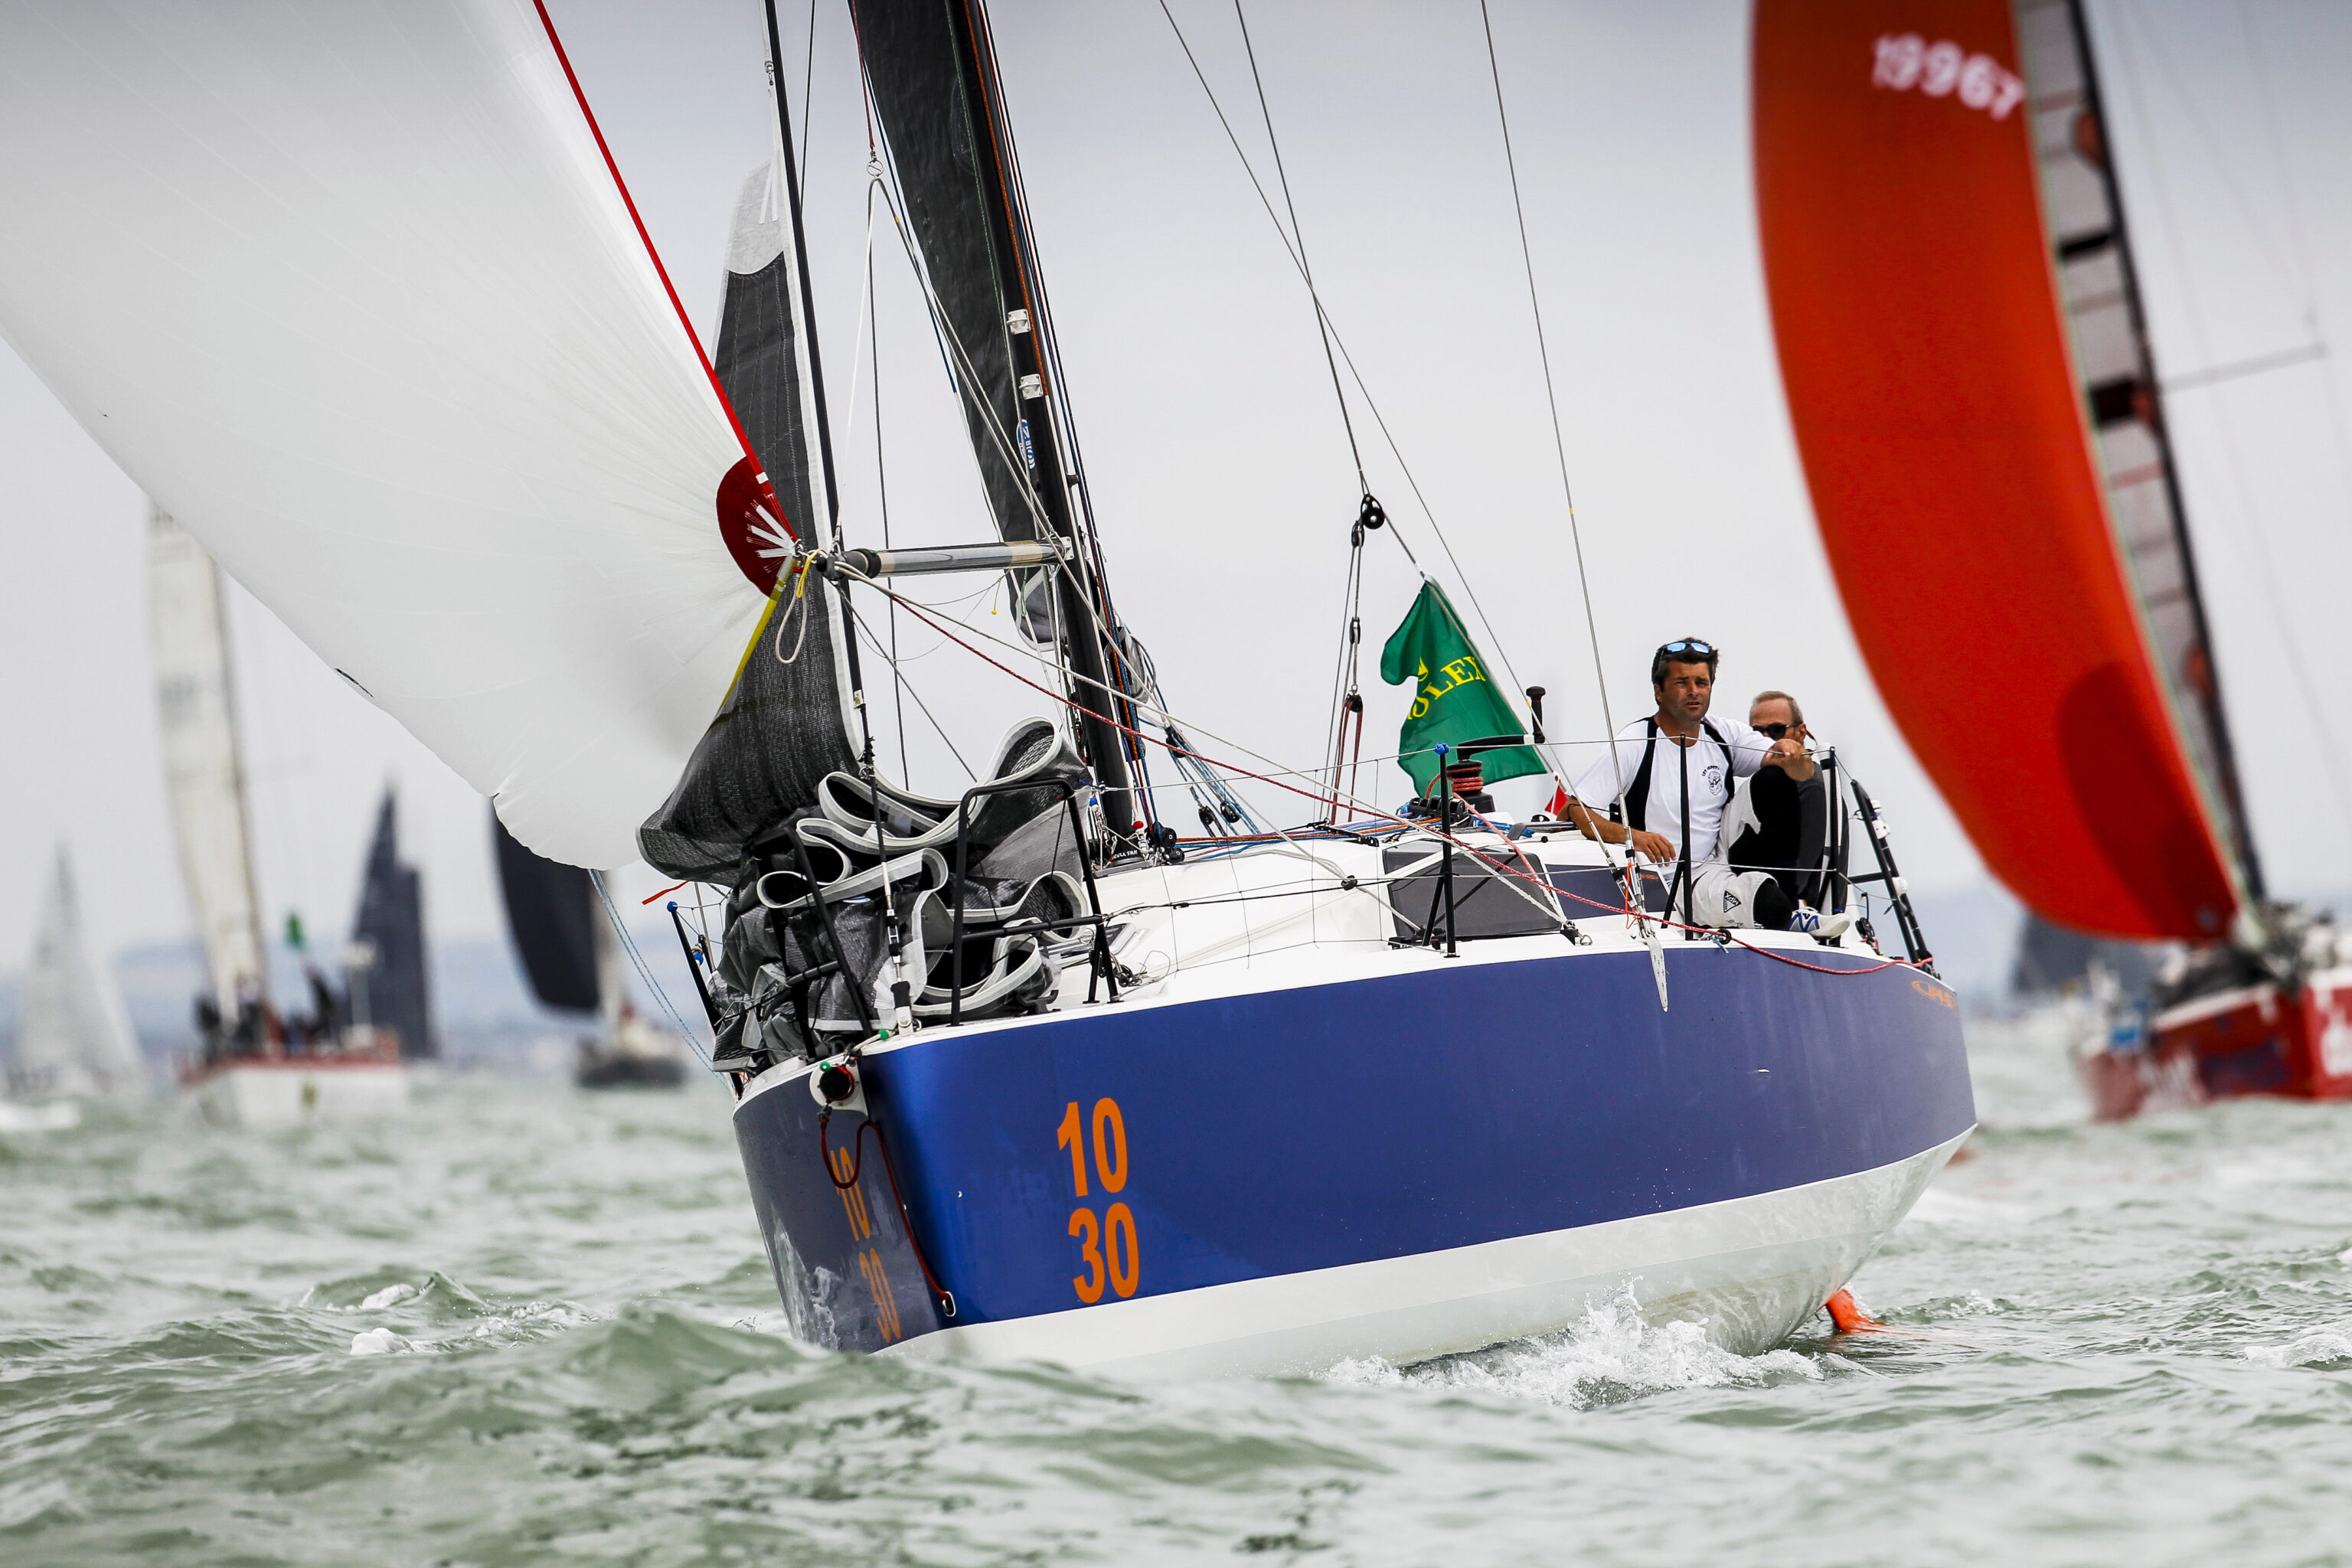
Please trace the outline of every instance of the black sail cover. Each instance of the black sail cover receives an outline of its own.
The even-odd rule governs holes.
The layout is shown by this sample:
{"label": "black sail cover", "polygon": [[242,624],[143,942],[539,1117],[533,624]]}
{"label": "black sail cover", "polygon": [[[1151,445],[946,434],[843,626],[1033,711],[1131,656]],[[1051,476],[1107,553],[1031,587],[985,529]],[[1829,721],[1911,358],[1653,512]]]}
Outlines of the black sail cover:
{"label": "black sail cover", "polygon": [[604,919],[589,870],[545,859],[516,840],[493,814],[491,818],[499,879],[510,930],[526,974],[539,1001],[551,1009],[594,1012],[600,1002],[593,922]]}
{"label": "black sail cover", "polygon": [[404,1059],[435,1058],[440,1054],[433,1028],[422,913],[420,872],[399,858],[395,796],[387,789],[381,803],[353,929],[354,936],[373,945],[375,958],[362,974],[351,976],[354,988],[364,987],[367,1022],[396,1032]]}
{"label": "black sail cover", "polygon": [[[671,877],[731,880],[750,844],[814,801],[818,783],[834,771],[856,768],[857,751],[850,739],[844,619],[836,594],[821,577],[775,592],[738,677],[669,798],[639,830],[639,849],[647,862]],[[829,514],[816,436],[814,372],[780,162],[754,170],[743,187],[730,234],[727,286],[713,367],[797,537],[811,543],[822,538]]]}

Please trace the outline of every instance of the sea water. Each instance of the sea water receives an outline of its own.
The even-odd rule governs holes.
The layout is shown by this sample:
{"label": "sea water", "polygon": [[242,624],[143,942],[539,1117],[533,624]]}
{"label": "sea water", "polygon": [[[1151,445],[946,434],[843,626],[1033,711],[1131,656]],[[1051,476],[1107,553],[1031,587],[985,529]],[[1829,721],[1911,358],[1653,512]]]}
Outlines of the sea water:
{"label": "sea water", "polygon": [[1141,1385],[1052,1367],[922,1367],[814,1352],[785,1337],[716,1084],[681,1093],[592,1098],[554,1084],[449,1080],[383,1125],[253,1135],[197,1126],[165,1108],[0,1139],[0,1563],[1017,1563],[1268,1561],[1338,1564],[2352,1563],[2352,1107],[2244,1102],[2112,1127],[2090,1127],[2047,1020],[1971,1028],[1983,1130],[1854,1286],[1889,1331],[1835,1337],[1825,1318],[1762,1356],[1729,1355],[1686,1324],[1646,1325],[1624,1298],[1597,1300],[1564,1332],[1423,1366],[1349,1361],[1314,1379]]}

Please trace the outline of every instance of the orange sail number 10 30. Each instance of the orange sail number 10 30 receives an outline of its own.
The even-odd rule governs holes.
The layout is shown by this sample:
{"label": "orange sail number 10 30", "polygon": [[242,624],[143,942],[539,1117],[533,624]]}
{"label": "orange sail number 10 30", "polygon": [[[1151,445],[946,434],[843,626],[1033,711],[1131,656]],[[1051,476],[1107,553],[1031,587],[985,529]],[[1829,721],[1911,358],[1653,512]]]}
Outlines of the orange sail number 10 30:
{"label": "orange sail number 10 30", "polygon": [[[1072,1285],[1081,1303],[1092,1304],[1101,1300],[1107,1283],[1118,1298],[1133,1297],[1139,1284],[1140,1267],[1134,1215],[1126,1202],[1112,1202],[1098,1217],[1094,1208],[1082,1203],[1070,1215],[1067,1234],[1080,1242],[1080,1258],[1090,1272],[1073,1277]],[[1082,1200],[1090,1195],[1087,1154],[1091,1142],[1093,1173],[1105,1195],[1121,1193],[1129,1177],[1128,1148],[1122,1113],[1115,1100],[1106,1097],[1096,1101],[1090,1118],[1082,1120],[1079,1103],[1068,1102],[1057,1131],[1057,1146],[1068,1152],[1075,1195]]]}

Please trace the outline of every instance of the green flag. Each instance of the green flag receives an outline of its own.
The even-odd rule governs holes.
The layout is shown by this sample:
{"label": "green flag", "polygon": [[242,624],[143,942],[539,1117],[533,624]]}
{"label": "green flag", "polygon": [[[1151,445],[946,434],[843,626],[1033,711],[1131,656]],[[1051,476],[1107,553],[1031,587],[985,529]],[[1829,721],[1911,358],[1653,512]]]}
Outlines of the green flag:
{"label": "green flag", "polygon": [[[1440,766],[1432,747],[1522,735],[1524,725],[1494,683],[1445,595],[1434,583],[1425,582],[1412,609],[1383,647],[1381,673],[1387,684],[1416,681],[1415,698],[1399,736],[1400,763],[1422,795],[1428,795]],[[1548,772],[1548,765],[1530,746],[1514,745],[1478,752],[1486,783]]]}

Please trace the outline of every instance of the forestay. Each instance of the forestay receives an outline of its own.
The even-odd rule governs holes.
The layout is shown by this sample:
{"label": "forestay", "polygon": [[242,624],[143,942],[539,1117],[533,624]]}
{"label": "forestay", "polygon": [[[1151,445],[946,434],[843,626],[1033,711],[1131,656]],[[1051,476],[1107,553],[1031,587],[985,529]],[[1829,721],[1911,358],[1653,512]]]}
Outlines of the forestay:
{"label": "forestay", "polygon": [[1754,45],[1754,135],[1760,237],[1784,384],[1822,537],[1859,643],[1904,733],[1995,873],[2032,908],[2061,924],[2119,937],[2214,939],[2227,932],[2242,895],[2175,724],[2119,553],[2061,305],[2036,179],[2030,103],[2008,0],[1933,0],[1899,7],[1861,0],[1759,0]]}
{"label": "forestay", "polygon": [[522,843],[564,862],[611,867],[635,858],[634,828],[665,797],[726,690],[762,604],[733,565],[714,519],[714,496],[746,450],[599,145],[543,16],[528,0],[407,0],[394,5],[319,7],[280,0],[195,0],[158,7],[53,2],[0,12],[0,330],[110,455],[310,645],[485,794]]}

